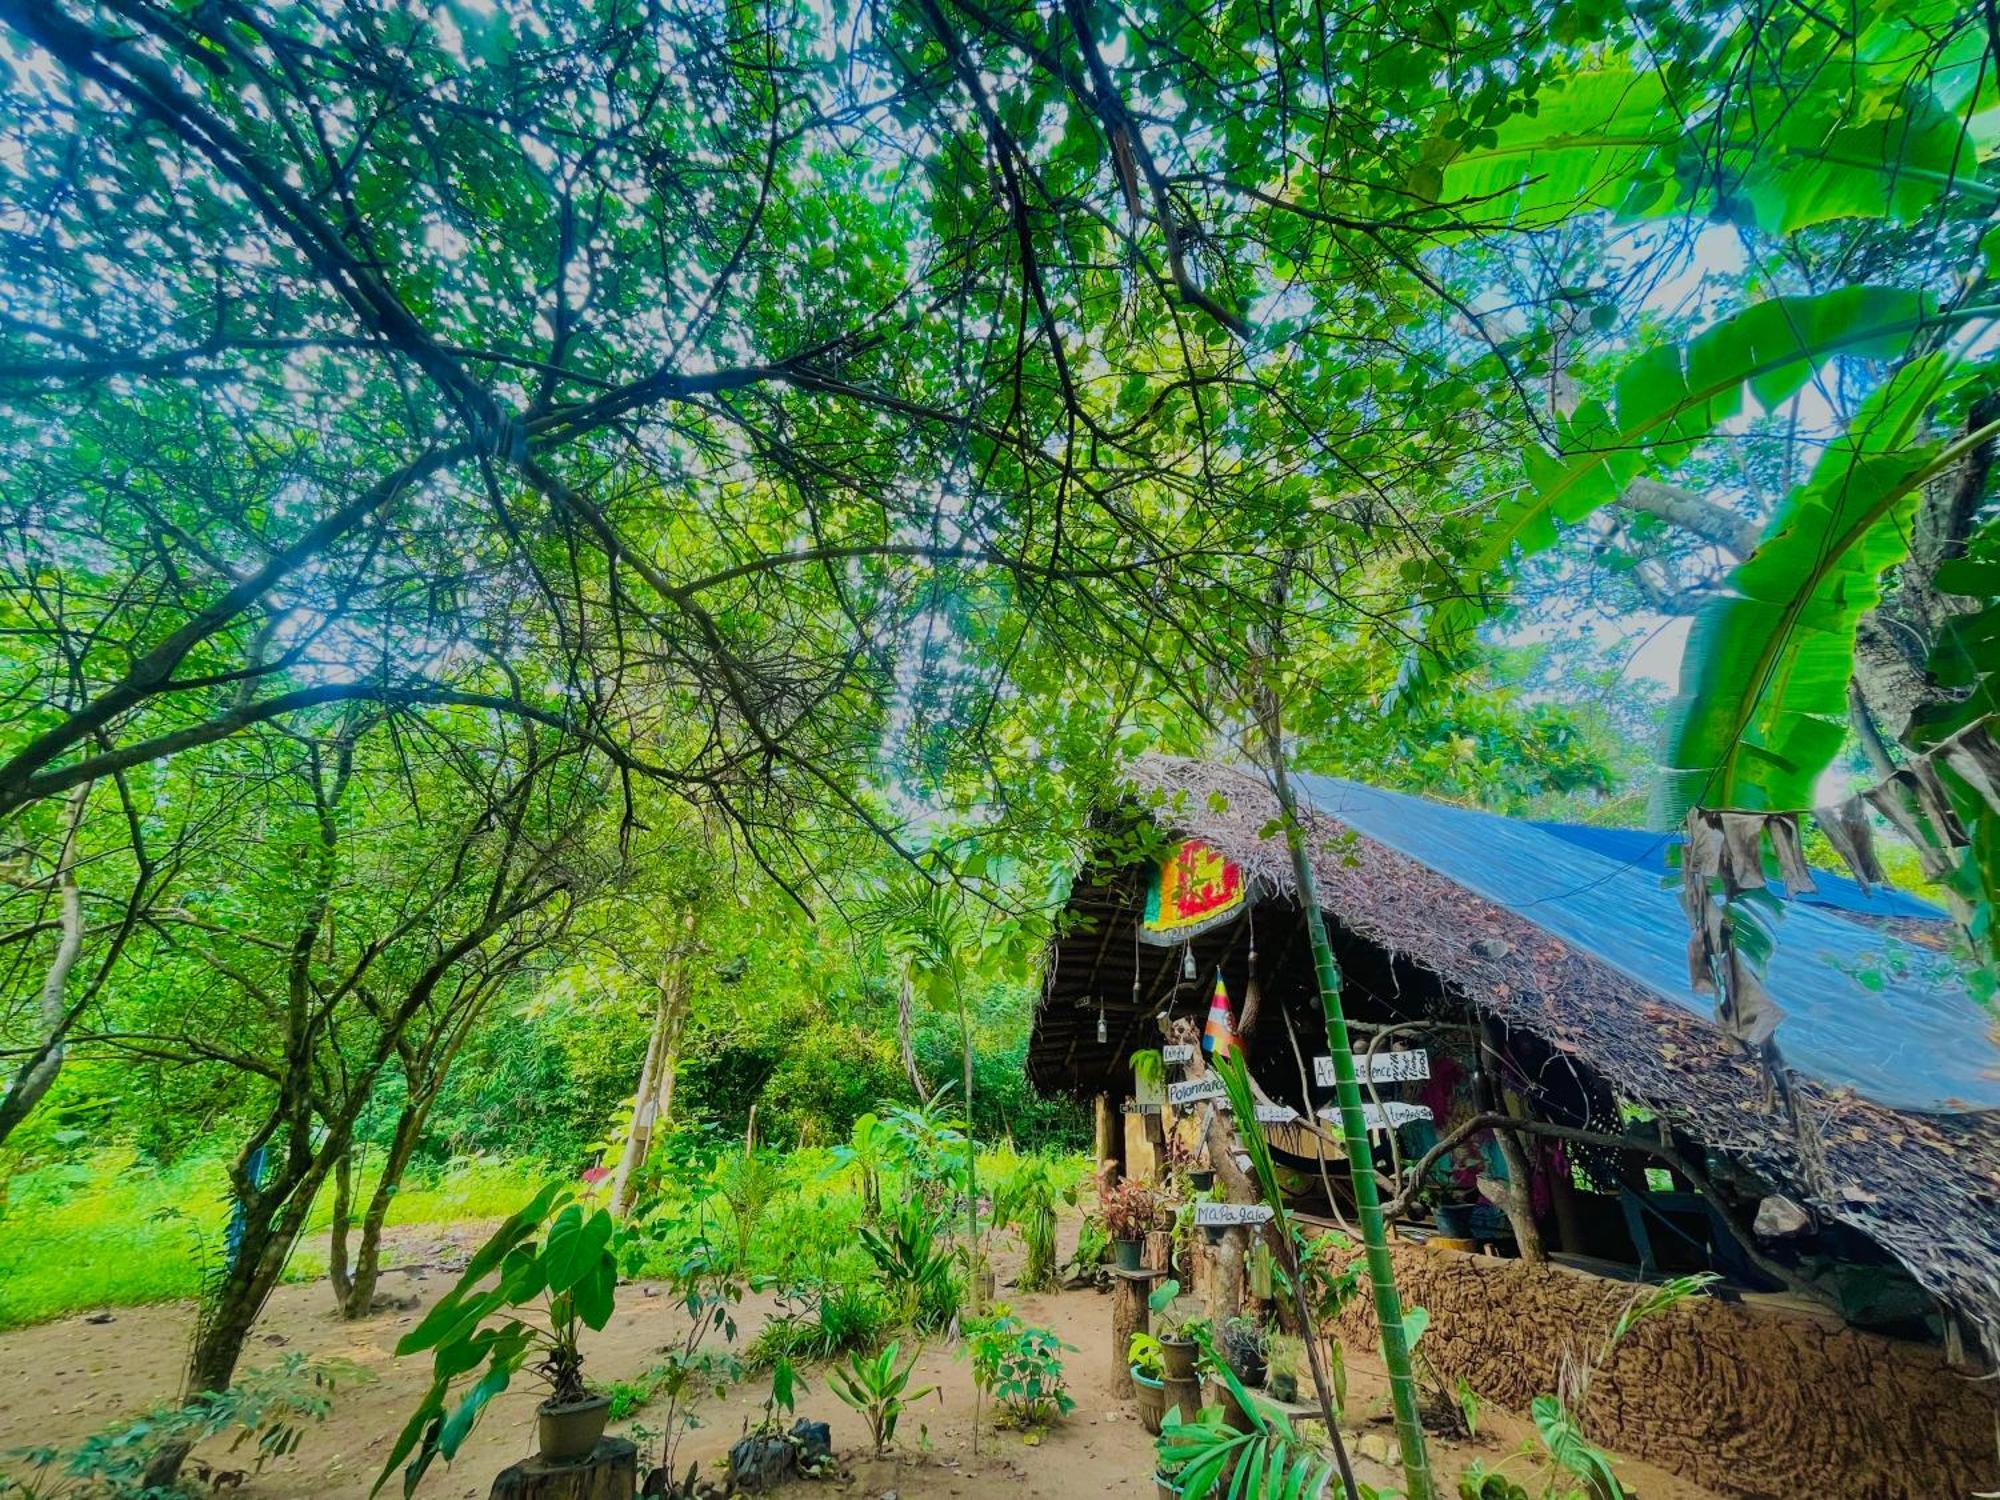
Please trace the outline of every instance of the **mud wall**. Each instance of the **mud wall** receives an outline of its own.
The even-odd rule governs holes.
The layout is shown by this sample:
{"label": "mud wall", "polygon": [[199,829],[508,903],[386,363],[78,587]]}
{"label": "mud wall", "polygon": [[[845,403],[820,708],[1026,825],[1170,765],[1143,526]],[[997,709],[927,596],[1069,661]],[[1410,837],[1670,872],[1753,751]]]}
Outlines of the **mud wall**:
{"label": "mud wall", "polygon": [[[1932,1350],[1850,1330],[1806,1313],[1702,1298],[1673,1307],[1638,1325],[1595,1379],[1586,1425],[1602,1445],[1662,1466],[1719,1493],[1756,1500],[1810,1495],[1832,1500],[1945,1500],[2000,1489],[2000,1401],[1992,1382],[1976,1384]],[[1431,1312],[1422,1350],[1448,1383],[1461,1375],[1484,1397],[1523,1413],[1534,1396],[1555,1390],[1562,1351],[1595,1352],[1633,1293],[1632,1287],[1560,1267],[1403,1246],[1395,1254],[1404,1302]],[[1372,1307],[1364,1294],[1341,1314],[1340,1334],[1359,1348],[1376,1346]]]}

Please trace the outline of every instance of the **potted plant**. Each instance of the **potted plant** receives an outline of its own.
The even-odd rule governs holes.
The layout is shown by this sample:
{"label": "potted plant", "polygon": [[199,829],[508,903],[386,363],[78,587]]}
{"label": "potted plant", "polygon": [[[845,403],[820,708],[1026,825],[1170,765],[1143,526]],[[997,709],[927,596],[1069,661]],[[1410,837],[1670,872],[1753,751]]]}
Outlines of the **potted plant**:
{"label": "potted plant", "polygon": [[1238,1316],[1227,1319],[1221,1328],[1220,1352],[1241,1383],[1252,1388],[1264,1384],[1267,1368],[1267,1349],[1265,1328],[1256,1320],[1248,1317]]}
{"label": "potted plant", "polygon": [[1164,1380],[1165,1368],[1160,1339],[1144,1331],[1134,1331],[1128,1349],[1129,1372],[1137,1390],[1136,1402],[1140,1421],[1145,1431],[1154,1436],[1159,1434],[1166,1404]]}
{"label": "potted plant", "polygon": [[1106,1231],[1112,1239],[1118,1269],[1135,1272],[1141,1269],[1146,1234],[1152,1229],[1159,1215],[1159,1200],[1153,1189],[1138,1180],[1127,1179],[1101,1191],[1099,1197],[1099,1214]]}
{"label": "potted plant", "polygon": [[1295,1336],[1275,1332],[1268,1338],[1266,1354],[1266,1389],[1274,1400],[1289,1404],[1298,1400],[1299,1378],[1306,1370],[1306,1358],[1303,1341]]}
{"label": "potted plant", "polygon": [[1163,1362],[1162,1380],[1189,1381],[1194,1380],[1198,1345],[1194,1320],[1177,1316],[1173,1307],[1181,1289],[1178,1280],[1167,1279],[1156,1287],[1149,1298],[1149,1308],[1155,1321]]}
{"label": "potted plant", "polygon": [[[489,1403],[524,1366],[548,1383],[550,1393],[537,1410],[541,1457],[558,1463],[588,1457],[603,1434],[610,1397],[592,1393],[582,1380],[582,1329],[601,1331],[612,1317],[617,1279],[612,1219],[602,1207],[589,1213],[559,1184],[551,1184],[501,1226],[470,1260],[460,1279],[396,1347],[398,1357],[429,1350],[433,1353],[433,1382],[398,1436],[371,1493],[377,1492],[407,1457],[403,1491],[407,1496],[435,1460],[453,1458]],[[447,1413],[447,1399],[462,1386],[455,1409]]]}

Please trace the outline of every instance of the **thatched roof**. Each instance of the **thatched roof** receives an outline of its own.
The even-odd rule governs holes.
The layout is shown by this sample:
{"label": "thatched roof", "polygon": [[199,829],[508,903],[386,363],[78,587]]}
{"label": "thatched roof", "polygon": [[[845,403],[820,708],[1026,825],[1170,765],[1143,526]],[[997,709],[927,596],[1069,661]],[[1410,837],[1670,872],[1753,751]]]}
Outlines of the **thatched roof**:
{"label": "thatched roof", "polygon": [[[1434,975],[1476,1008],[1583,1061],[1615,1090],[1878,1242],[1982,1335],[1990,1354],[2000,1355],[2000,1115],[1921,1113],[1892,1109],[1812,1077],[1795,1078],[1797,1096],[1817,1147],[1803,1153],[1783,1109],[1771,1107],[1760,1068],[1716,1027],[1588,951],[1411,857],[1314,812],[1311,827],[1322,908],[1342,929]],[[1149,758],[1130,773],[1136,803],[1165,828],[1211,842],[1268,890],[1290,897],[1296,886],[1282,838],[1260,836],[1277,815],[1276,798],[1260,778],[1228,766]],[[1042,1087],[1078,1085],[1080,1036],[1089,995],[1109,996],[1126,1052],[1143,1017],[1117,999],[1138,966],[1099,934],[1083,932],[1059,941],[1030,1059],[1030,1073]],[[1133,900],[1134,876],[1101,870],[1081,878],[1072,903],[1103,919]]]}

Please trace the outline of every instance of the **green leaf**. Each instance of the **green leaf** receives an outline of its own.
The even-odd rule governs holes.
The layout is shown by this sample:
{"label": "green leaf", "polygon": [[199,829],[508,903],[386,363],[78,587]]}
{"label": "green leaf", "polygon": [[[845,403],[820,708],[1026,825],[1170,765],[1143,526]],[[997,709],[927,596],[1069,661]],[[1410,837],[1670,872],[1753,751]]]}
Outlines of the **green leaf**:
{"label": "green leaf", "polygon": [[1731,575],[1727,593],[1710,601],[1697,616],[1684,656],[1681,689],[1670,716],[1665,772],[1654,814],[1662,825],[1678,821],[1691,805],[1792,809],[1812,805],[1815,783],[1844,743],[1855,631],[1880,597],[1880,577],[1907,554],[1907,520],[1921,486],[1967,452],[1965,439],[1947,444],[1921,437],[1925,415],[1970,377],[1940,352],[1917,359],[1869,397],[1842,438],[1827,448],[1810,478],[1779,506],[1757,550]]}

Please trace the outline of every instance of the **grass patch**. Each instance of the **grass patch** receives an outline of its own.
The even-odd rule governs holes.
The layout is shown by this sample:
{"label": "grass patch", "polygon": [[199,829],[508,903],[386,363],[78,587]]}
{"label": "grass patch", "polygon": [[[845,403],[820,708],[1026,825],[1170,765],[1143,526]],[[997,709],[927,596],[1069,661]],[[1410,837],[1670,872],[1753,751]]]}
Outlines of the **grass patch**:
{"label": "grass patch", "polygon": [[[45,1166],[12,1179],[0,1221],[0,1329],[38,1323],[103,1306],[128,1306],[193,1297],[199,1290],[202,1260],[219,1261],[227,1216],[226,1165],[218,1158],[188,1159],[163,1168],[125,1149],[104,1151],[77,1162]],[[440,1224],[505,1216],[528,1198],[546,1177],[539,1165],[480,1160],[458,1164],[434,1180],[413,1181],[398,1194],[387,1219],[390,1225]],[[331,1192],[317,1202],[307,1235],[288,1268],[287,1281],[312,1280],[326,1272],[323,1236],[331,1220]],[[373,1181],[365,1172],[355,1191],[362,1202]]]}

